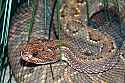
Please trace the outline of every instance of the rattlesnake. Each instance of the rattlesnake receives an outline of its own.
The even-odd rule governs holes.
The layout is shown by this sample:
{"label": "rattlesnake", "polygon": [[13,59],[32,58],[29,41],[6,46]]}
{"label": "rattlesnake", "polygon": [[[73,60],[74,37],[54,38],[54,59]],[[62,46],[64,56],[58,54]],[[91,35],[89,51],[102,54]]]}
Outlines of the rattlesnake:
{"label": "rattlesnake", "polygon": [[[23,11],[27,11],[27,13],[16,15],[20,17],[18,21],[16,21],[17,19],[15,18],[12,25],[13,28],[21,25],[23,27],[19,30],[17,30],[16,35],[20,34],[19,37],[16,37],[12,35],[11,39],[9,41],[9,49],[15,49],[11,51],[10,52],[10,61],[14,61],[11,63],[13,71],[16,67],[18,69],[12,72],[14,72],[17,79],[18,79],[20,83],[22,79],[22,82],[29,82],[31,83],[33,79],[34,79],[33,83],[36,82],[42,82],[40,81],[52,83],[52,77],[45,71],[50,70],[47,63],[53,63],[53,70],[56,73],[60,72],[62,76],[67,65],[68,64],[69,65],[68,70],[71,73],[75,73],[80,74],[78,73],[83,73],[87,74],[90,79],[95,80],[95,76],[99,74],[101,73],[102,74],[108,71],[112,70],[116,68],[116,70],[119,65],[118,69],[122,67],[119,64],[119,60],[120,60],[118,51],[114,41],[113,40],[111,36],[106,33],[105,34],[96,30],[93,29],[83,24],[82,22],[75,19],[69,19],[64,26],[63,24],[62,26],[61,39],[62,45],[60,49],[56,46],[56,41],[53,39],[48,40],[47,38],[39,37],[38,38],[39,31],[35,28],[32,30],[34,31],[32,35],[33,35],[31,39],[27,44],[26,39],[17,39],[24,42],[24,43],[19,44],[15,45],[16,42],[17,44],[17,40],[16,38],[25,37],[26,38],[27,36],[26,30],[24,26],[26,21],[31,18],[31,10],[27,9],[26,10],[24,9]],[[36,64],[37,64],[41,65],[37,67],[24,67],[20,65],[20,58],[28,62]],[[67,63],[64,62],[60,63],[62,58],[60,58],[60,51],[61,50],[63,55],[65,58],[64,59]],[[41,74],[37,76],[41,76],[42,77],[37,77],[31,78],[35,73],[36,72],[41,73]],[[66,81],[65,77],[61,76],[62,77],[55,79],[62,80],[62,82]],[[39,0],[38,1],[39,4],[38,7],[41,7],[40,3],[42,2]],[[34,25],[35,27],[38,26],[37,21]],[[72,81],[68,79],[67,83]],[[78,82],[82,81],[83,83],[83,79],[82,79]],[[26,31],[19,33],[24,30]],[[103,78],[99,77],[99,78],[104,79],[106,78]],[[42,12],[38,11],[36,11],[40,13]],[[13,60],[14,56],[16,58]],[[45,77],[44,73],[45,75],[46,73],[46,79]],[[61,75],[57,74],[55,74],[59,76]],[[94,74],[96,75],[91,77]],[[70,79],[72,79],[71,75]],[[59,71],[55,71],[58,70],[59,68]],[[11,32],[14,33],[14,32],[15,31]],[[88,79],[85,80],[88,81]],[[42,65],[45,64],[47,65]],[[88,83],[90,82],[85,82]]]}
{"label": "rattlesnake", "polygon": [[[90,41],[90,39],[85,38],[81,36],[80,38],[78,37],[76,36],[80,34],[84,34],[83,32],[79,33],[79,32],[71,33],[75,31],[66,29],[62,32],[62,40],[61,40],[63,45],[64,45],[66,49],[62,49],[64,48],[60,49],[63,50],[64,54],[64,55],[68,60],[68,64],[70,64],[74,69],[79,70],[82,72],[87,71],[87,72],[96,73],[95,70],[96,68],[97,73],[102,72],[106,70],[107,70],[113,66],[117,63],[117,61],[113,59],[114,60],[110,60],[108,59],[112,57],[115,56],[116,50],[115,46],[113,45],[114,43],[111,38],[104,35],[87,27],[83,26],[82,27],[78,27],[80,23],[76,21],[71,26],[72,28],[77,27],[82,29],[86,31],[88,34],[90,38],[95,40],[96,41],[94,45],[93,40]],[[21,57],[22,55],[23,60],[33,63],[38,64],[43,64],[48,63],[55,62],[59,60],[59,48],[57,48],[56,43],[54,40],[47,41],[47,39],[36,39],[35,41],[34,37],[29,43],[21,47],[23,48],[21,52]],[[98,65],[101,64],[100,66],[96,67],[96,65]],[[93,39],[95,35],[97,38]],[[36,56],[34,56],[34,53],[36,53]],[[66,30],[69,32],[64,31]],[[66,28],[68,28],[67,25]],[[84,29],[85,27],[86,29],[86,30]],[[73,36],[72,34],[73,34],[75,35]],[[109,64],[108,66],[106,65]],[[71,21],[73,21],[72,19]],[[70,23],[69,21],[68,23]],[[80,30],[79,28],[78,30]],[[71,35],[69,35],[70,33]],[[102,43],[102,47],[101,45]],[[95,65],[95,69],[94,67]],[[88,68],[86,68],[87,66]],[[88,69],[88,71],[86,70]],[[78,26],[75,26],[76,25]],[[106,60],[107,59],[109,60]],[[92,71],[93,70],[95,71]]]}

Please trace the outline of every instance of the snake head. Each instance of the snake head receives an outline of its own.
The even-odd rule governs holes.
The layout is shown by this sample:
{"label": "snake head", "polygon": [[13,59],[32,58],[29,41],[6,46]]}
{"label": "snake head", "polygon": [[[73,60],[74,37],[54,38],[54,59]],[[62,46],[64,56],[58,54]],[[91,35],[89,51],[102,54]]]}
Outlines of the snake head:
{"label": "snake head", "polygon": [[40,39],[32,39],[32,40],[24,44],[23,45],[21,49],[21,57],[24,61],[36,64],[45,64],[57,62],[59,59],[59,52],[60,54],[58,47],[57,49],[56,42],[54,40]]}

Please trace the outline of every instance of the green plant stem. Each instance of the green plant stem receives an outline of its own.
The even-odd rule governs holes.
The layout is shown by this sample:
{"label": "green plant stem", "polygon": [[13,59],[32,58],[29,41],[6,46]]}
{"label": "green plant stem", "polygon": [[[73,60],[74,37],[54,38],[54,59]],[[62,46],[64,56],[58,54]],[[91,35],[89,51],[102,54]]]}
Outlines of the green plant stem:
{"label": "green plant stem", "polygon": [[[1,71],[0,75],[1,73],[0,80],[1,82],[4,81],[5,74],[7,66],[7,64],[8,64],[6,60],[7,60],[7,54],[5,54],[5,49],[9,47],[7,47],[8,39],[8,34],[10,22],[11,9],[12,5],[12,0],[7,0],[6,3],[5,9],[4,12],[4,21],[3,19],[4,22],[3,23],[2,36],[0,44],[2,45],[1,51],[2,51],[0,55],[2,56],[0,56],[1,60],[1,66],[0,67]],[[3,80],[2,78],[3,76]]]}
{"label": "green plant stem", "polygon": [[57,15],[56,13],[57,17],[57,25],[58,33],[58,37],[59,43],[58,41],[59,47],[60,49],[61,43],[61,27],[60,14],[60,10],[61,4],[60,0],[57,0],[56,11]]}
{"label": "green plant stem", "polygon": [[51,31],[53,22],[53,18],[56,5],[57,1],[58,0],[55,0],[54,3],[52,10],[52,12],[50,22],[49,31],[49,35],[48,39],[52,38],[51,37]]}
{"label": "green plant stem", "polygon": [[0,11],[2,8],[2,0],[0,0]]}
{"label": "green plant stem", "polygon": [[8,0],[6,1],[6,5],[4,15],[4,20],[3,24],[2,35],[0,44],[2,44],[3,40],[4,40],[5,28],[6,24],[5,26],[6,22],[7,14],[8,7],[7,9],[8,1]]}
{"label": "green plant stem", "polygon": [[89,5],[88,0],[85,0],[86,4],[86,11],[87,19],[87,23],[88,23],[90,19],[89,16]]}
{"label": "green plant stem", "polygon": [[31,35],[33,26],[35,18],[36,10],[36,1],[34,0],[32,0],[32,19],[30,20],[28,29],[29,29],[28,40],[29,42]]}
{"label": "green plant stem", "polygon": [[0,19],[2,19],[2,16],[5,8],[5,4],[4,2],[2,6],[0,2],[0,8],[1,6],[0,11]]}
{"label": "green plant stem", "polygon": [[44,27],[48,28],[47,27],[47,15],[48,11],[47,13],[48,0],[43,0],[44,6]]}

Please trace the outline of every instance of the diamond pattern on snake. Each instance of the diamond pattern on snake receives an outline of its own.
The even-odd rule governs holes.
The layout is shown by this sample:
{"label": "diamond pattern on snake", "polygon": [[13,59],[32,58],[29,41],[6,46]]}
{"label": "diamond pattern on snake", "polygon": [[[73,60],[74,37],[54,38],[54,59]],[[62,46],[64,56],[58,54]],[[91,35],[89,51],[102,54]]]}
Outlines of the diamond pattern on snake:
{"label": "diamond pattern on snake", "polygon": [[[118,62],[114,59],[115,60],[110,60],[111,57],[115,55],[116,51],[114,44],[113,46],[113,41],[111,42],[109,42],[109,40],[111,41],[111,39],[109,35],[109,39],[105,37],[108,37],[96,31],[94,31],[90,28],[86,27],[86,31],[89,31],[89,35],[91,33],[93,33],[93,36],[95,35],[94,33],[96,33],[96,35],[99,40],[99,41],[94,44],[95,43],[91,43],[94,42],[86,39],[88,38],[81,38],[69,35],[70,34],[65,33],[65,30],[62,34],[64,33],[65,37],[62,37],[62,42],[66,49],[65,48],[61,50],[64,50],[64,55],[67,59],[68,64],[69,64],[75,69],[81,72],[87,71],[88,73],[104,72],[102,71],[107,70],[113,66]],[[52,49],[49,49],[48,45],[43,43],[44,44],[39,45],[36,44],[40,42],[38,41],[33,41],[33,44],[31,41],[31,45],[30,45],[30,43],[25,46],[24,49],[26,51],[21,51],[25,53],[20,56],[22,56],[24,60],[28,61],[31,59],[32,59],[30,62],[34,62],[33,61],[31,61],[37,59],[36,64],[41,60],[42,63],[45,58],[48,58],[48,62],[50,60],[51,63],[50,57],[53,56],[52,60],[53,59],[58,59],[54,61],[56,61],[59,60],[57,56],[57,53],[55,53],[55,55],[52,55],[53,54],[53,53],[50,55],[46,56],[47,54],[47,53],[44,55],[41,53],[45,51],[43,49],[50,50],[50,53],[55,51],[57,50],[52,50],[55,48],[51,47],[50,48]],[[41,50],[36,51],[40,53],[40,56],[38,53],[38,59],[37,56],[33,57],[33,55],[29,54],[29,53],[33,51],[33,53],[35,52],[34,48],[38,49],[37,48]],[[102,38],[105,42],[101,42],[103,41],[100,39]],[[29,58],[29,59],[26,58],[27,54]],[[99,65],[100,64],[99,68],[98,66],[96,67],[96,65]],[[71,30],[67,31],[70,33],[70,31],[72,32]],[[102,37],[100,38],[99,37],[100,35]],[[100,46],[101,44],[102,43],[102,46]],[[39,41],[42,42],[42,41],[43,40]],[[101,43],[100,44],[100,45],[97,44]],[[34,45],[35,46],[31,46],[32,45]],[[77,23],[76,21],[75,24]],[[106,65],[109,64],[108,66]],[[82,28],[84,28],[83,26]],[[41,45],[45,45],[43,46]],[[45,46],[45,48],[43,47]],[[95,71],[96,68],[96,72]],[[106,46],[107,45],[109,46]],[[48,46],[48,49],[47,48]],[[39,52],[40,51],[42,52]],[[108,53],[105,53],[106,52]],[[33,59],[32,58],[35,58]],[[45,62],[46,64],[46,61]],[[104,67],[106,68],[103,68]]]}
{"label": "diamond pattern on snake", "polygon": [[[75,19],[70,17],[68,20],[61,18],[62,22],[61,27],[61,46],[62,47],[58,48],[58,40],[52,39],[48,40],[41,32],[41,18],[37,18],[42,15],[40,11],[42,10],[42,5],[41,7],[42,1],[38,0],[37,4],[38,4],[36,19],[33,29],[33,33],[30,41],[28,43],[27,40],[27,35],[26,22],[30,19],[31,19],[31,8],[21,9],[20,14],[22,10],[24,14],[14,15],[18,17],[18,16],[23,17],[19,19],[15,18],[14,17],[13,21],[11,33],[10,35],[11,37],[9,41],[9,49],[12,49],[12,51],[9,50],[10,55],[9,56],[13,72],[14,73],[16,78],[18,82],[28,83],[28,82],[32,83],[36,82],[40,83],[41,82],[45,83],[46,82],[51,83],[55,82],[60,83],[74,83],[78,82],[90,83],[94,81],[95,83],[99,83],[101,80],[105,81],[109,81],[115,78],[116,77],[118,77],[125,72],[125,66],[121,59],[119,57],[119,51],[116,42],[115,42],[113,37],[109,33],[105,33],[100,30],[96,29],[92,29],[94,28],[88,26],[80,20],[75,18]],[[32,67],[32,65],[28,66],[29,67],[20,65],[20,59],[22,59],[26,62],[35,64],[35,67]],[[50,64],[52,64],[52,68],[54,79],[52,79]],[[29,12],[24,12],[27,10]]]}

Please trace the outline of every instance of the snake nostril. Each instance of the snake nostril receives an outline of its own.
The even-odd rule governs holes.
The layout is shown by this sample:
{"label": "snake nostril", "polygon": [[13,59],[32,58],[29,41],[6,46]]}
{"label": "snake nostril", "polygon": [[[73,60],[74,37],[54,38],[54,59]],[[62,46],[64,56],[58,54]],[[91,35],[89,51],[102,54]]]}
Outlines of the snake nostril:
{"label": "snake nostril", "polygon": [[33,57],[36,57],[38,55],[38,51],[34,51],[32,54]]}

